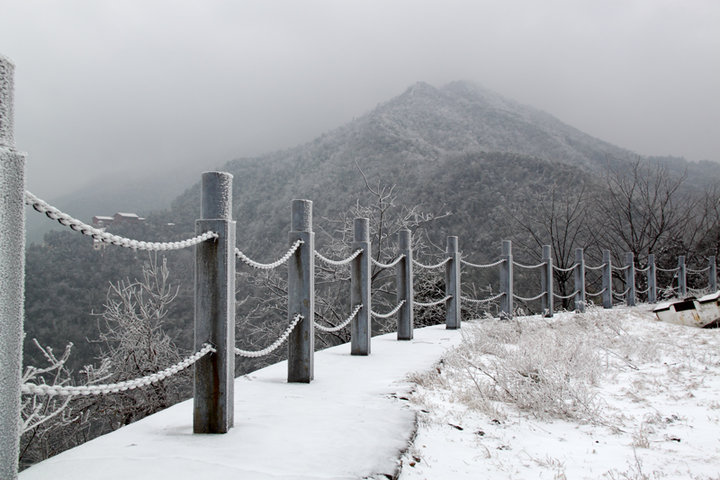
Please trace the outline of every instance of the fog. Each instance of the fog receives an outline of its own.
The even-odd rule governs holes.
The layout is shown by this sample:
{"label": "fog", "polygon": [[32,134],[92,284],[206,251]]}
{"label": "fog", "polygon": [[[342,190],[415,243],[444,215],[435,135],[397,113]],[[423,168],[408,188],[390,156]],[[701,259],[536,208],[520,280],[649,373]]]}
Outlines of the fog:
{"label": "fog", "polygon": [[588,133],[641,154],[673,155],[720,161],[720,3],[715,0],[545,0],[467,0],[366,0],[358,1],[304,0],[182,1],[2,0],[0,7],[0,52],[16,63],[16,146],[28,153],[27,184],[36,194],[47,198],[71,191],[102,175],[123,172],[143,173],[191,166],[201,171],[237,157],[254,155],[302,143],[367,112],[419,80],[439,86],[453,80],[471,80],[521,102],[535,106]]}

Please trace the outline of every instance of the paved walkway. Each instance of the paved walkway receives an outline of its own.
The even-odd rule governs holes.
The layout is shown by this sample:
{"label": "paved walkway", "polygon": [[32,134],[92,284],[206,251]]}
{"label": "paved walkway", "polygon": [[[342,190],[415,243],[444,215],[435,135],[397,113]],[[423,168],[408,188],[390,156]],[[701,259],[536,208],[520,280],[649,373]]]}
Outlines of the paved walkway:
{"label": "paved walkway", "polygon": [[398,466],[398,458],[409,442],[414,429],[415,414],[391,394],[406,392],[411,387],[406,379],[407,373],[429,369],[446,349],[460,342],[460,331],[449,331],[442,325],[415,330],[415,340],[398,342],[393,334],[374,338],[370,357],[354,357],[349,354],[350,345],[346,344],[316,353],[315,380],[310,384],[286,384],[286,361],[236,379],[235,400],[235,427],[225,435],[192,435],[192,401],[187,401],[31,467],[20,474],[20,480],[49,479],[175,479],[235,478],[250,479],[356,479],[395,474]]}

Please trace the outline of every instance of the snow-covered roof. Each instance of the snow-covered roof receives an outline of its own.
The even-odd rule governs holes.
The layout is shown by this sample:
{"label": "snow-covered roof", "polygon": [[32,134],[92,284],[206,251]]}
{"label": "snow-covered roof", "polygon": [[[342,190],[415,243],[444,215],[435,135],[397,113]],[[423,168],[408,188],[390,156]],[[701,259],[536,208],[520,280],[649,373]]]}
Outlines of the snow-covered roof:
{"label": "snow-covered roof", "polygon": [[697,301],[701,303],[716,301],[720,298],[720,291],[716,291],[715,293],[711,293],[703,296],[698,299]]}

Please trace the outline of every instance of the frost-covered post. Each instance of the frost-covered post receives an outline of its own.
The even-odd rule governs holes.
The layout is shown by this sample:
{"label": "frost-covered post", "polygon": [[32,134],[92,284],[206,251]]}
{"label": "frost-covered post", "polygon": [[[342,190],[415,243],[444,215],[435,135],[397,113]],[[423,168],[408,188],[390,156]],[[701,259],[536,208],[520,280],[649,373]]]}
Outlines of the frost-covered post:
{"label": "frost-covered post", "polygon": [[716,259],[715,255],[708,258],[709,266],[708,274],[709,286],[710,292],[715,292],[717,289],[717,278]]}
{"label": "frost-covered post", "polygon": [[460,278],[460,256],[458,248],[458,236],[448,236],[446,243],[446,254],[449,259],[445,266],[445,293],[446,297],[450,297],[446,303],[446,329],[457,329],[461,327],[461,314],[460,293],[461,289]]}
{"label": "frost-covered post", "polygon": [[679,295],[684,298],[687,294],[686,269],[685,261],[685,257],[686,256],[682,255],[678,257],[678,281]]}
{"label": "frost-covered post", "polygon": [[350,302],[351,311],[358,305],[363,305],[351,323],[351,355],[369,355],[371,351],[371,257],[372,253],[370,239],[369,218],[355,218],[354,223],[354,241],[352,245],[352,251],[363,250],[351,263]]}
{"label": "frost-covered post", "polygon": [[626,265],[625,278],[627,287],[626,290],[626,306],[635,306],[636,302],[635,277],[634,254],[631,252],[627,252],[625,261]]}
{"label": "frost-covered post", "polygon": [[500,291],[504,294],[501,298],[500,305],[500,311],[508,317],[512,317],[513,313],[513,268],[512,245],[511,241],[507,240],[502,240],[502,250],[501,259],[504,261],[501,263],[500,276]]}
{"label": "frost-covered post", "polygon": [[583,249],[578,247],[575,251],[575,258],[574,279],[576,295],[575,296],[575,310],[581,313],[585,311],[586,296],[585,293],[585,266]]}
{"label": "frost-covered post", "polygon": [[288,344],[288,382],[301,383],[310,383],[314,377],[314,313],[315,309],[314,276],[314,233],[312,229],[312,200],[292,200],[291,229],[289,236],[289,241],[291,245],[299,240],[303,242],[289,259],[288,276],[288,322],[292,322],[296,315],[300,314],[303,318],[293,330],[289,337]]}
{"label": "frost-covered post", "polygon": [[612,290],[612,269],[611,254],[610,250],[603,250],[602,286],[603,292],[602,297],[603,307],[606,309],[611,309],[613,305]]}
{"label": "frost-covered post", "polygon": [[655,254],[648,254],[648,269],[647,273],[648,293],[648,302],[652,304],[657,302],[657,290],[656,275]]}
{"label": "frost-covered post", "polygon": [[402,229],[398,233],[399,254],[404,256],[396,265],[397,297],[398,304],[404,301],[398,312],[397,323],[397,340],[412,340],[414,334],[413,330],[414,326],[413,307],[414,296],[413,289],[413,277],[412,244],[411,232],[407,229]]}
{"label": "frost-covered post", "polygon": [[211,343],[217,351],[203,357],[195,364],[194,383],[194,433],[226,433],[233,426],[234,398],[235,348],[235,223],[232,219],[232,175],[224,172],[206,172],[202,174],[201,197],[201,219],[196,221],[196,233],[201,234],[207,231],[218,233],[218,238],[200,243],[196,247],[195,292],[195,351],[200,350],[205,343]]}
{"label": "frost-covered post", "polygon": [[541,287],[546,294],[542,297],[542,307],[543,316],[548,317],[552,317],[554,308],[553,301],[553,265],[550,245],[543,245],[542,250],[542,259],[543,265],[541,268]]}
{"label": "frost-covered post", "polygon": [[0,433],[0,479],[16,479],[19,451],[20,389],[23,325],[25,221],[24,214],[24,177],[25,155],[15,151],[13,102],[14,84],[14,64],[0,54],[0,281]]}

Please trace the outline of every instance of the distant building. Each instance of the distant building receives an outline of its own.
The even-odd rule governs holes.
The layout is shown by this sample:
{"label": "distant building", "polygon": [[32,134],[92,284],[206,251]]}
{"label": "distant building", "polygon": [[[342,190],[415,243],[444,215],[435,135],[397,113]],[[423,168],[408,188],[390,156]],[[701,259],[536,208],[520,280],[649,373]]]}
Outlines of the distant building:
{"label": "distant building", "polygon": [[[147,220],[143,217],[139,217],[136,213],[117,212],[112,216],[93,216],[92,221],[93,226],[103,231],[110,225],[114,225],[132,223],[138,223]],[[107,243],[94,239],[93,244],[93,248],[98,251],[100,251],[106,247]]]}
{"label": "distant building", "polygon": [[140,217],[134,213],[118,212],[111,216],[93,216],[92,221],[93,226],[100,228],[108,226],[112,224],[133,223],[142,222],[146,220],[144,217]]}

